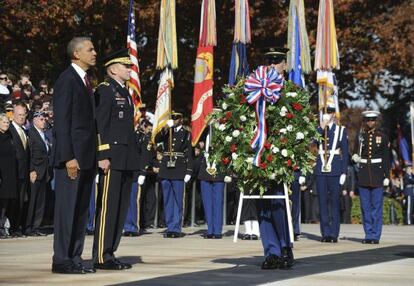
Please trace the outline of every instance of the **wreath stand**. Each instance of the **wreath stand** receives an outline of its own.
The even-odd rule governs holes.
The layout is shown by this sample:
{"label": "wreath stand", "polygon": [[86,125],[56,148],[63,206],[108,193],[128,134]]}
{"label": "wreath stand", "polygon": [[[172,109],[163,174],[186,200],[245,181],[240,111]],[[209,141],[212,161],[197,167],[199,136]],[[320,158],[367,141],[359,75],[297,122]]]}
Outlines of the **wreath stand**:
{"label": "wreath stand", "polygon": [[289,236],[291,244],[293,244],[294,240],[292,220],[289,201],[289,190],[286,183],[283,184],[284,188],[284,195],[262,195],[264,196],[257,195],[245,195],[241,192],[239,200],[237,215],[234,234],[233,242],[237,242],[240,224],[241,214],[243,202],[244,199],[284,199],[285,201],[288,224]]}

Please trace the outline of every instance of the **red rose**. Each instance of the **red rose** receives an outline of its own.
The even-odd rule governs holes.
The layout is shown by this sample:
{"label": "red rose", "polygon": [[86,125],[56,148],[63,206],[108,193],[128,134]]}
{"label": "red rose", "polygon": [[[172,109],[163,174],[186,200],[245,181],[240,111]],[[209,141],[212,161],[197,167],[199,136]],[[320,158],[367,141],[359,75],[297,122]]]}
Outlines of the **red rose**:
{"label": "red rose", "polygon": [[242,94],[240,97],[240,103],[243,104],[247,102],[246,97]]}
{"label": "red rose", "polygon": [[232,112],[230,111],[229,111],[225,113],[225,117],[227,120],[232,116]]}
{"label": "red rose", "polygon": [[230,147],[230,151],[233,153],[237,151],[237,147],[236,144],[232,144]]}
{"label": "red rose", "polygon": [[299,103],[292,103],[292,107],[297,111],[301,111],[303,108],[303,106]]}
{"label": "red rose", "polygon": [[269,150],[271,146],[271,145],[269,141],[266,141],[264,145],[265,148]]}
{"label": "red rose", "polygon": [[288,159],[286,163],[288,164],[286,165],[290,167],[292,165],[292,161],[289,159],[289,161]]}
{"label": "red rose", "polygon": [[282,144],[286,144],[288,140],[287,139],[286,137],[282,137],[281,136],[280,141]]}
{"label": "red rose", "polygon": [[222,162],[224,165],[228,165],[230,163],[230,159],[228,157],[224,157],[223,159],[222,157]]}
{"label": "red rose", "polygon": [[266,163],[262,163],[259,165],[260,169],[265,170],[267,168],[267,164]]}
{"label": "red rose", "polygon": [[288,119],[290,119],[294,118],[294,114],[292,113],[288,113],[287,116]]}
{"label": "red rose", "polygon": [[294,171],[298,170],[300,168],[296,165],[295,165],[292,167]]}
{"label": "red rose", "polygon": [[272,154],[269,154],[266,158],[268,162],[270,162],[274,159],[273,158]]}

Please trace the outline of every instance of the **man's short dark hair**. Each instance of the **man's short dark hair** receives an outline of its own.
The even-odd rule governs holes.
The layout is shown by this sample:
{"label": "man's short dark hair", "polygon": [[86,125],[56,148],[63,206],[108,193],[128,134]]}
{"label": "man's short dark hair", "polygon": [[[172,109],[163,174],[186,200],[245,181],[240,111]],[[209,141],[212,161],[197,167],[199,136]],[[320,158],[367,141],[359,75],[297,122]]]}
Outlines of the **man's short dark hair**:
{"label": "man's short dark hair", "polygon": [[18,101],[14,103],[14,108],[17,107],[21,107],[25,109],[26,111],[27,112],[28,112],[28,108],[26,104],[27,103],[25,103],[22,101]]}
{"label": "man's short dark hair", "polygon": [[67,53],[70,59],[73,59],[74,57],[74,53],[83,42],[87,41],[91,41],[91,38],[89,37],[75,37],[68,43],[67,48]]}

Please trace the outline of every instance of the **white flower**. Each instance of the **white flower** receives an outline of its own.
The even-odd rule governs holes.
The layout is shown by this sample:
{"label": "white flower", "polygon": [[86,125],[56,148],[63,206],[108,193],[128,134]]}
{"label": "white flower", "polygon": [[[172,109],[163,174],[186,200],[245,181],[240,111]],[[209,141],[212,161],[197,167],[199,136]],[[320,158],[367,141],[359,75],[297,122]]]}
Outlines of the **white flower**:
{"label": "white flower", "polygon": [[219,129],[220,125],[217,121],[216,123],[215,121],[214,126],[216,129]]}
{"label": "white flower", "polygon": [[224,124],[220,124],[218,129],[221,131],[224,131],[226,129],[226,125]]}
{"label": "white flower", "polygon": [[307,123],[311,122],[310,121],[310,119],[306,116],[302,119]]}
{"label": "white flower", "polygon": [[283,149],[281,152],[282,156],[287,157],[288,153],[286,149]]}
{"label": "white flower", "polygon": [[232,153],[232,159],[235,160],[239,157],[238,156],[237,153]]}
{"label": "white flower", "polygon": [[232,141],[232,137],[230,136],[226,136],[225,138],[226,142],[231,142]]}
{"label": "white flower", "polygon": [[291,159],[295,159],[293,158],[295,157],[293,153],[291,156]]}
{"label": "white flower", "polygon": [[297,95],[297,93],[295,92],[287,92],[286,95],[286,97],[296,97]]}
{"label": "white flower", "polygon": [[283,128],[279,130],[280,133],[285,134],[286,134],[287,130],[286,128]]}
{"label": "white flower", "polygon": [[255,113],[251,113],[250,116],[250,117],[255,118],[256,117]]}
{"label": "white flower", "polygon": [[228,106],[224,101],[222,104],[222,109],[225,110],[229,107]]}
{"label": "white flower", "polygon": [[276,176],[275,173],[272,173],[270,176],[271,181],[272,180],[275,180]]}
{"label": "white flower", "polygon": [[304,131],[304,134],[305,136],[309,134],[309,132],[308,131]]}
{"label": "white flower", "polygon": [[275,155],[278,151],[279,153],[279,148],[277,147],[273,147],[272,150],[272,151]]}
{"label": "white flower", "polygon": [[300,140],[304,139],[304,134],[301,132],[297,132],[296,135],[296,140]]}
{"label": "white flower", "polygon": [[284,117],[285,115],[286,117],[286,115],[288,111],[286,107],[284,105],[281,109],[280,114],[279,112],[280,116]]}
{"label": "white flower", "polygon": [[230,97],[234,96],[234,93],[230,93],[229,96]]}
{"label": "white flower", "polygon": [[235,130],[232,132],[232,136],[236,138],[237,137],[240,135],[240,131],[239,130]]}
{"label": "white flower", "polygon": [[248,157],[247,159],[246,157],[246,162],[250,164],[253,163],[254,158],[252,157]]}
{"label": "white flower", "polygon": [[292,125],[288,125],[286,129],[288,130],[286,131],[292,131],[293,130],[293,126]]}
{"label": "white flower", "polygon": [[245,122],[247,119],[245,115],[241,115],[243,116],[240,116],[240,120],[243,122]]}

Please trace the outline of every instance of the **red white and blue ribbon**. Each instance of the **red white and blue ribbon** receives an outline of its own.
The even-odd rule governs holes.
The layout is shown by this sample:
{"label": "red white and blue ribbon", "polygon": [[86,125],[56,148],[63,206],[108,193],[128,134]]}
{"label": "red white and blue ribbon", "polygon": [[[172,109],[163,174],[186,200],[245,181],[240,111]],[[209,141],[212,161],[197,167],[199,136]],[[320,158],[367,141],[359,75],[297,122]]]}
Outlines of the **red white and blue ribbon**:
{"label": "red white and blue ribbon", "polygon": [[261,162],[261,157],[267,137],[267,130],[265,118],[266,110],[266,102],[273,104],[277,102],[281,95],[281,88],[283,87],[284,81],[283,75],[278,73],[275,69],[269,69],[265,66],[259,66],[254,73],[251,74],[246,80],[244,90],[248,95],[246,98],[248,103],[252,104],[256,103],[256,117],[257,125],[255,134],[250,144],[253,149],[256,153],[253,163],[255,166],[259,167]]}

